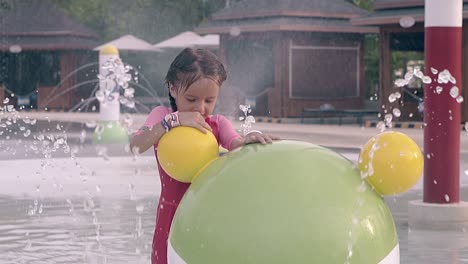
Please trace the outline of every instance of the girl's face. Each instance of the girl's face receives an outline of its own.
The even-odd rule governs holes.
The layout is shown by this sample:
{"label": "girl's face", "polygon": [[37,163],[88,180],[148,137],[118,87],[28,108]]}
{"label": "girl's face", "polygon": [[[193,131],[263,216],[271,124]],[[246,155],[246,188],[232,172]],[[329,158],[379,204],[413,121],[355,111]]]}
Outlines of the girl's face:
{"label": "girl's face", "polygon": [[205,118],[212,114],[218,97],[219,90],[219,86],[216,81],[208,78],[201,78],[195,82],[185,91],[181,90],[176,90],[171,84],[170,88],[170,92],[176,103],[178,111],[183,112],[198,112]]}

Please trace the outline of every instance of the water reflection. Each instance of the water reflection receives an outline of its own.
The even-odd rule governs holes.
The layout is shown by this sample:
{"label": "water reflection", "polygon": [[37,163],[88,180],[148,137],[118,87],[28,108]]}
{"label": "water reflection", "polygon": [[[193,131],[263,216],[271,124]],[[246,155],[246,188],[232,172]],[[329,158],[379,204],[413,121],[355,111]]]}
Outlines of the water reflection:
{"label": "water reflection", "polygon": [[401,263],[444,263],[451,264],[468,263],[468,236],[464,230],[456,231],[452,231],[410,230],[407,235],[407,245],[406,254],[402,255]]}
{"label": "water reflection", "polygon": [[17,198],[3,195],[0,199],[0,207],[2,211],[0,218],[0,252],[2,252],[2,263],[144,263],[150,262],[152,236],[155,220],[155,212],[157,197],[146,197],[136,200],[100,198],[94,200],[94,208],[90,209],[85,205],[81,197],[70,198],[71,204],[64,199],[47,198],[39,202],[43,205],[43,213],[30,216],[27,211],[34,200],[30,198]]}

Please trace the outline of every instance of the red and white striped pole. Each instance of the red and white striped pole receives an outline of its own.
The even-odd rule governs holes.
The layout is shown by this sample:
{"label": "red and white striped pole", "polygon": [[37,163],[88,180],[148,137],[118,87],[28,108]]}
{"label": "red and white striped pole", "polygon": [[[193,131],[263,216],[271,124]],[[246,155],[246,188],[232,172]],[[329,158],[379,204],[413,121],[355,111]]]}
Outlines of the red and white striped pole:
{"label": "red and white striped pole", "polygon": [[[461,115],[460,103],[449,93],[454,86],[458,87],[461,95],[462,82],[462,13],[463,5],[462,0],[425,0],[425,67],[426,75],[431,77],[432,83],[425,85],[424,120],[426,126],[424,130],[424,148],[425,158],[423,203],[459,203],[460,137],[460,129]],[[438,82],[438,75],[446,68],[456,80],[456,85],[449,81],[448,83]],[[433,69],[439,70],[437,74]]]}

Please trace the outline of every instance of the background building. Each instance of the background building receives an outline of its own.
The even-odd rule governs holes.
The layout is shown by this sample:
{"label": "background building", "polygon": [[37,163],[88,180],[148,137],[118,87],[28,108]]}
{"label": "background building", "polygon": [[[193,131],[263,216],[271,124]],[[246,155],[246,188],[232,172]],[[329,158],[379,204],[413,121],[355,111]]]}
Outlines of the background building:
{"label": "background building", "polygon": [[294,1],[284,0],[258,0],[237,2],[213,14],[210,20],[197,27],[195,31],[201,34],[221,34],[220,53],[226,63],[229,72],[228,83],[221,92],[220,110],[228,114],[244,103],[254,105],[254,114],[276,117],[296,117],[301,115],[304,108],[317,108],[325,104],[330,105],[337,109],[365,109],[365,81],[363,60],[364,56],[363,37],[365,33],[378,33],[377,28],[351,25],[350,18],[366,15],[366,11],[344,1],[310,0],[298,0]]}
{"label": "background building", "polygon": [[[93,52],[92,48],[97,46],[97,35],[91,30],[70,18],[60,10],[44,1],[15,0],[15,1],[5,2],[0,14],[0,99],[9,97],[10,103],[17,107],[34,108],[69,109],[81,99],[81,93],[89,93],[93,86],[89,80],[96,77],[97,71],[97,52]],[[95,62],[85,71],[75,72],[82,66]],[[80,89],[69,89],[80,83],[84,84]]]}
{"label": "background building", "polygon": [[[399,88],[394,84],[395,79],[403,77],[406,72],[412,71],[415,66],[420,66],[422,71],[424,70],[424,0],[402,1],[404,0],[375,0],[373,12],[364,16],[356,17],[351,20],[352,24],[358,26],[375,26],[379,27],[379,49],[380,65],[379,82],[380,102],[386,109],[399,108],[402,113],[398,120],[404,121],[409,120],[422,121],[423,115],[418,109],[420,101],[418,98],[424,99],[424,91],[422,82],[416,80],[403,87]],[[466,83],[468,80],[468,30],[466,17],[468,17],[468,1],[464,0],[463,15],[464,19],[463,26],[463,56],[462,60],[463,74],[463,80],[458,80],[463,83],[462,91],[462,95],[465,100],[462,104],[462,122],[468,121],[468,91]],[[401,100],[391,102],[388,99],[390,94],[399,89],[402,96]],[[397,66],[394,58],[400,58]],[[412,56],[414,59],[407,59]],[[440,55],[443,56],[443,50]],[[440,71],[444,69],[436,69]]]}

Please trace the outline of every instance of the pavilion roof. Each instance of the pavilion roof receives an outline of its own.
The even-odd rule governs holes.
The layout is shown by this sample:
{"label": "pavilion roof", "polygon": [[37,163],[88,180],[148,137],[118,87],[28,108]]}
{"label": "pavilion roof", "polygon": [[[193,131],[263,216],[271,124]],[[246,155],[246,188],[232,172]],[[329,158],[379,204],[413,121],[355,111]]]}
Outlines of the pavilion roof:
{"label": "pavilion roof", "polygon": [[[356,26],[376,26],[392,24],[399,24],[401,17],[412,17],[416,23],[419,22],[424,22],[424,0],[375,0],[374,5],[374,11],[365,15],[358,17],[354,17],[351,19],[351,23]],[[463,0],[463,17],[464,19],[468,18],[468,0]]]}
{"label": "pavilion roof", "polygon": [[366,15],[367,11],[359,8],[343,0],[258,0],[254,1],[244,0],[233,4],[213,14],[210,20],[199,25],[195,30],[199,34],[210,34],[229,33],[232,28],[236,27],[242,32],[279,31],[334,32],[356,32],[361,33],[376,32],[376,28],[355,26],[350,23],[350,18]]}
{"label": "pavilion roof", "polygon": [[6,4],[0,12],[0,50],[7,50],[12,46],[20,46],[22,50],[53,50],[76,49],[91,49],[97,45],[97,34],[88,28],[72,19],[61,10],[50,4],[45,1],[39,0],[14,0],[16,1],[5,2]]}

